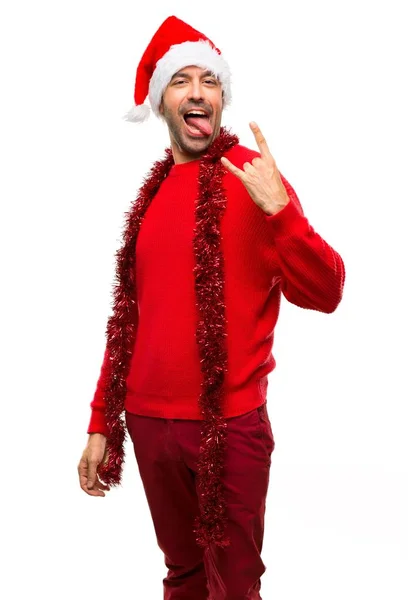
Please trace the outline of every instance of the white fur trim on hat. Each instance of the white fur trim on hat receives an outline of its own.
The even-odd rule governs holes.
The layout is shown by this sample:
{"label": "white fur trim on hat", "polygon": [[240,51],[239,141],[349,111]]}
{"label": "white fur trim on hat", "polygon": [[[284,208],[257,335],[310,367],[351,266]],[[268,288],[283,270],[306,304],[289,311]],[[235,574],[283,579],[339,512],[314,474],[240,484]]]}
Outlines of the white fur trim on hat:
{"label": "white fur trim on hat", "polygon": [[168,51],[159,59],[150,81],[148,95],[150,104],[155,116],[160,117],[159,108],[162,98],[163,93],[170,81],[173,75],[181,68],[192,65],[211,70],[217,76],[221,83],[224,94],[223,99],[223,108],[231,103],[231,88],[230,84],[231,74],[228,64],[217,51],[213,48],[208,40],[200,40],[196,42],[184,42],[180,44],[172,45]]}

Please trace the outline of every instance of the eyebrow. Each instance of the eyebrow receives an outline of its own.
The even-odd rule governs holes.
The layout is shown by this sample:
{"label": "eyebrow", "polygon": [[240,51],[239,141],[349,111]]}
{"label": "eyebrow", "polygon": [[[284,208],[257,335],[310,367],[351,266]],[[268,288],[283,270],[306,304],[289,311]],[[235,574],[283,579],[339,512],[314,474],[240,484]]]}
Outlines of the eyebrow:
{"label": "eyebrow", "polygon": [[[170,79],[173,79],[179,77],[188,77],[190,76],[189,73],[188,73],[184,71],[180,71],[180,72],[174,74],[172,78]],[[207,76],[211,76],[215,78],[216,79],[218,79],[215,75],[211,70],[205,70],[207,71],[203,71],[201,75],[203,77]]]}

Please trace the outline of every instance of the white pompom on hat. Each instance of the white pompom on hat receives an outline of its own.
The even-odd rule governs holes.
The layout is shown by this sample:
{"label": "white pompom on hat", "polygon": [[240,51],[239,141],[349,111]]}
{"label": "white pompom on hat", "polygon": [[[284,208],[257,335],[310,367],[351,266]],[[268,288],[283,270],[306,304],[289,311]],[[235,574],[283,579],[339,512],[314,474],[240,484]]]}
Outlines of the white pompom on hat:
{"label": "white pompom on hat", "polygon": [[[151,40],[145,51],[137,68],[136,75],[134,97],[134,106],[124,115],[124,119],[131,122],[144,122],[150,115],[150,107],[156,116],[160,118],[159,108],[164,91],[174,74],[182,68],[188,66],[195,66],[211,70],[219,80],[222,86],[223,96],[223,109],[231,103],[231,73],[228,65],[221,55],[221,51],[216,47],[210,39],[183,21],[174,16],[170,16],[161,25]],[[148,95],[150,106],[143,103]]]}

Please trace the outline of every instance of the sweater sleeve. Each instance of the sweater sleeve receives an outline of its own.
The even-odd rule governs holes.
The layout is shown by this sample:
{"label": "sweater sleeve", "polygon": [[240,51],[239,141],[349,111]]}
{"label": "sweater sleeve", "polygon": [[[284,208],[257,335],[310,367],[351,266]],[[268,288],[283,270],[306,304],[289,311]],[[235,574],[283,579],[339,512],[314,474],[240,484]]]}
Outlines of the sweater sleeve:
{"label": "sweater sleeve", "polygon": [[337,307],[342,297],[345,278],[345,267],[341,257],[312,227],[305,216],[299,200],[293,188],[281,173],[281,178],[290,199],[287,205],[273,216],[265,214],[265,218],[272,231],[272,238],[277,257],[278,268],[281,273],[281,290],[288,301],[300,307],[315,310],[326,313],[332,313]]}
{"label": "sweater sleeve", "polygon": [[110,365],[108,348],[106,347],[102,364],[94,396],[90,404],[92,410],[89,425],[86,433],[101,433],[109,437],[109,430],[106,423],[104,392],[104,384],[106,376],[109,372]]}

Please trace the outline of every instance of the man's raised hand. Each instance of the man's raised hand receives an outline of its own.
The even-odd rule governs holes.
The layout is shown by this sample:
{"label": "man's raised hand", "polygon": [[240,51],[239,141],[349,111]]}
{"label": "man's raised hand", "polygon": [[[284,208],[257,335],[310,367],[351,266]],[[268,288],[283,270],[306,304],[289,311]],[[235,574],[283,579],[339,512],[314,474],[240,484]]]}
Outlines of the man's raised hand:
{"label": "man's raised hand", "polygon": [[288,204],[290,200],[282,181],[274,159],[269,149],[265,138],[257,124],[251,121],[250,125],[256,140],[261,156],[253,158],[252,163],[246,162],[243,166],[244,171],[234,165],[225,157],[221,157],[222,164],[243,183],[253,201],[263,210],[269,215],[275,214],[281,210]]}

